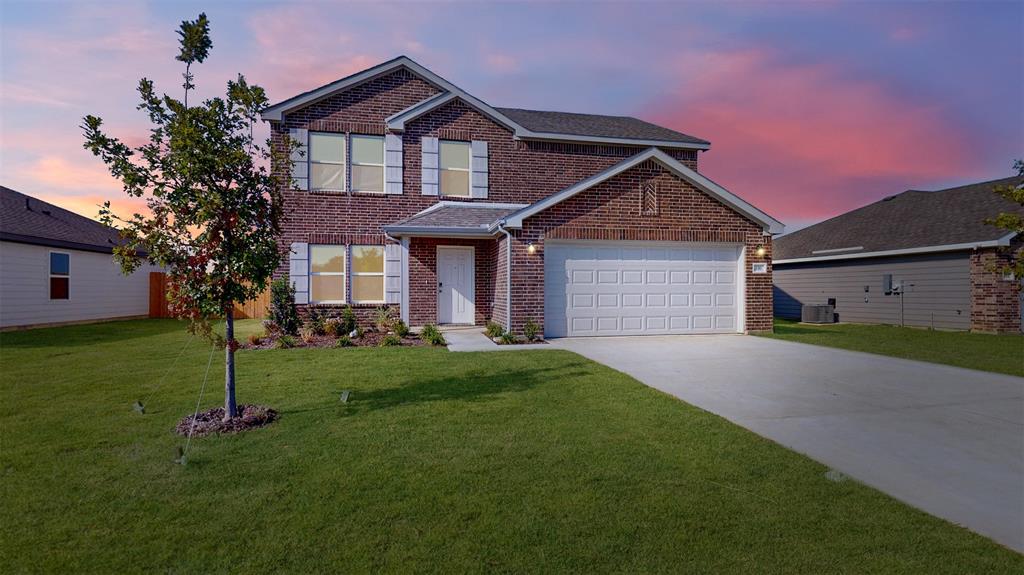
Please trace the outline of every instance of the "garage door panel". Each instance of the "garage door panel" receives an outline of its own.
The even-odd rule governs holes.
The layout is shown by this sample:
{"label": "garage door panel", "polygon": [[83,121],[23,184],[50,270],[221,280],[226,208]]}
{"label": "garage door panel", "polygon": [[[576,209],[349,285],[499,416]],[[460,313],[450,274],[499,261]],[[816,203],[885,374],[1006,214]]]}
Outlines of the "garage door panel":
{"label": "garage door panel", "polygon": [[638,243],[618,245],[612,243],[588,245],[551,242],[545,246],[545,332],[549,337],[597,335],[736,332],[739,325],[737,314],[739,305],[737,271],[738,247],[720,246],[656,244],[648,246]]}

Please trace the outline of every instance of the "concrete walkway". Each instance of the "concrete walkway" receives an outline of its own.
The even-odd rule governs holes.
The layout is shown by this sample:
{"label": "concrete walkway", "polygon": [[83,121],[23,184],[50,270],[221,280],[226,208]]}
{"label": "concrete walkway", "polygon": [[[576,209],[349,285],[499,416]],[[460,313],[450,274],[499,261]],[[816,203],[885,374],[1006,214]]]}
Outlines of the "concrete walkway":
{"label": "concrete walkway", "polygon": [[441,329],[448,343],[447,349],[452,352],[507,351],[517,351],[531,349],[553,349],[548,344],[532,344],[498,345],[485,335],[482,327],[477,326],[473,327],[453,326],[451,327],[442,327]]}
{"label": "concrete walkway", "polygon": [[1019,551],[1024,551],[1024,379],[940,365],[749,336],[727,335],[553,339],[548,347],[570,350],[624,372],[653,387],[719,415],[932,514],[964,526]]}

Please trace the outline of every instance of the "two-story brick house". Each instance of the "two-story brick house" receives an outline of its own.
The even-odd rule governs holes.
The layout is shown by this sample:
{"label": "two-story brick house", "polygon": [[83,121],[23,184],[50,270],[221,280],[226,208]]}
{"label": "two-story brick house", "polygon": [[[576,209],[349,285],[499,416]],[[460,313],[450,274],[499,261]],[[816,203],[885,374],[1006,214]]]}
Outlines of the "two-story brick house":
{"label": "two-story brick house", "polygon": [[279,147],[291,137],[301,146],[279,173],[285,189],[287,222],[280,242],[289,255],[287,268],[300,305],[351,305],[363,314],[383,304],[396,307],[408,324],[479,324],[492,319],[519,332],[528,318],[543,326],[545,336],[739,332],[772,329],[771,234],[782,231],[782,224],[697,172],[697,155],[711,145],[706,141],[632,118],[494,108],[404,56],[268,107],[263,114]]}

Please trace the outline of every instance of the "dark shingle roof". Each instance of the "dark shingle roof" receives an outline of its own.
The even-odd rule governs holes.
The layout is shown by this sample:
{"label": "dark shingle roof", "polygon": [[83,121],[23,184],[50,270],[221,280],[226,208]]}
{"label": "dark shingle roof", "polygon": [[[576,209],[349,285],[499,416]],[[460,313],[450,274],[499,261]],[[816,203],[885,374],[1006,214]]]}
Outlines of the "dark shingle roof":
{"label": "dark shingle roof", "polygon": [[[1024,214],[1024,208],[993,193],[992,188],[997,185],[1019,185],[1024,181],[1024,177],[1016,176],[931,192],[909,190],[776,239],[773,243],[773,259],[778,260],[829,256],[990,241],[1004,237],[1011,232],[983,223],[1001,212],[1015,211]],[[812,251],[835,250],[862,246],[862,250],[812,254]]]}
{"label": "dark shingle roof", "polygon": [[438,207],[425,210],[409,218],[385,227],[397,231],[403,228],[420,228],[457,229],[468,231],[485,231],[493,223],[499,219],[515,211],[522,206],[513,206],[475,205],[471,204],[461,205],[442,204]]}
{"label": "dark shingle roof", "polygon": [[0,239],[16,242],[110,253],[119,240],[117,230],[49,203],[31,197],[0,185]]}
{"label": "dark shingle roof", "polygon": [[707,141],[631,117],[530,110],[511,108],[494,108],[498,111],[529,130],[536,132],[571,135],[663,141],[705,145],[710,145]]}

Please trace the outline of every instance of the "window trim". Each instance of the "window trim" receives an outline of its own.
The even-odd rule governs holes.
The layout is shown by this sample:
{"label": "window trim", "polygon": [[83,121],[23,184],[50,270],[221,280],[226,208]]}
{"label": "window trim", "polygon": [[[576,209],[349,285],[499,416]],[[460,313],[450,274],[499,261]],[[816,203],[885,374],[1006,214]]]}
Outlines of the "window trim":
{"label": "window trim", "polygon": [[[437,180],[438,184],[438,192],[439,196],[446,196],[458,198],[472,198],[472,143],[468,141],[456,140],[444,140],[438,139],[438,176]],[[468,168],[464,169],[460,168],[443,168],[441,149],[444,143],[466,145],[466,153],[468,160]],[[467,185],[465,195],[445,193],[442,175],[444,171],[461,172],[467,173]]]}
{"label": "window trim", "polygon": [[[349,138],[347,133],[340,132],[310,131],[308,137],[308,152],[307,157],[309,166],[307,171],[309,179],[309,191],[332,192],[348,192],[348,187],[349,171],[348,167],[349,159],[351,155]],[[340,162],[313,160],[313,147],[314,135],[327,135],[337,137],[341,137],[343,143],[342,158]],[[313,167],[314,164],[333,165],[341,165],[343,170],[342,179],[342,186],[339,188],[322,188],[314,186]]]}
{"label": "window trim", "polygon": [[351,179],[352,169],[356,166],[380,167],[381,171],[381,182],[382,186],[381,190],[365,190],[355,188],[354,179],[348,183],[352,193],[381,194],[386,193],[386,153],[385,136],[368,134],[358,134],[352,133],[349,137],[350,146],[354,148],[353,141],[357,138],[371,139],[380,141],[382,156],[382,161],[380,164],[370,163],[358,163],[354,161],[354,154],[350,152],[348,155],[350,180]]}
{"label": "window trim", "polygon": [[[353,285],[354,279],[358,276],[385,278],[386,262],[386,246],[374,244],[353,244],[349,246],[351,253],[354,253],[355,248],[361,248],[365,247],[381,249],[382,268],[382,272],[356,272],[353,265],[348,268]],[[381,297],[379,300],[356,300],[353,291],[350,300],[351,298],[353,304],[382,304],[386,303],[386,279],[383,279]]]}
{"label": "window trim", "polygon": [[[66,302],[70,301],[71,253],[69,252],[53,250],[48,250],[47,255],[47,285],[48,301],[53,302]],[[53,254],[66,255],[68,260],[68,274],[54,274],[52,270],[52,258]],[[67,279],[68,285],[67,294],[66,298],[53,298],[52,281],[53,278],[63,278]]]}
{"label": "window trim", "polygon": [[[308,299],[310,305],[329,304],[345,304],[349,302],[347,297],[349,286],[348,278],[349,266],[349,255],[348,246],[344,244],[314,244],[310,243],[308,247],[307,259],[309,267],[308,274],[309,280],[309,294]],[[314,247],[328,247],[341,248],[343,259],[343,270],[340,272],[314,272],[312,268],[313,264],[312,252]],[[314,299],[313,281],[313,276],[340,276],[343,282],[342,289],[342,300],[318,300]]]}

